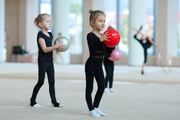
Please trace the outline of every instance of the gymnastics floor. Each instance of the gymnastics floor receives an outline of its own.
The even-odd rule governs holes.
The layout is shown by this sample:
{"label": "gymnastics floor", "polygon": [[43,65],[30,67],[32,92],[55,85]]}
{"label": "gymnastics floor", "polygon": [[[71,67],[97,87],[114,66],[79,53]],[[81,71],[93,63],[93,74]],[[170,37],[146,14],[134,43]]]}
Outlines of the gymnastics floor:
{"label": "gymnastics floor", "polygon": [[[114,73],[114,83],[113,88],[118,92],[114,93],[104,93],[104,94],[99,107],[102,111],[106,113],[106,116],[96,118],[89,116],[89,114],[85,100],[84,94],[85,90],[85,83],[84,66],[83,64],[57,65],[55,63],[55,72],[56,84],[55,82],[56,90],[56,95],[58,102],[65,104],[65,107],[59,108],[51,107],[47,78],[46,77],[45,82],[40,90],[37,97],[37,102],[43,107],[39,108],[33,108],[29,106],[29,99],[31,95],[33,88],[37,81],[37,64],[33,63],[1,63],[0,66],[0,120],[69,120],[92,120],[96,119],[101,120],[180,120],[180,67],[172,67],[169,74],[164,73],[161,67],[156,66],[147,66],[145,69],[145,75],[140,75],[141,67],[139,66],[126,66],[116,65]],[[94,82],[94,86],[93,97],[97,89],[96,82]]]}

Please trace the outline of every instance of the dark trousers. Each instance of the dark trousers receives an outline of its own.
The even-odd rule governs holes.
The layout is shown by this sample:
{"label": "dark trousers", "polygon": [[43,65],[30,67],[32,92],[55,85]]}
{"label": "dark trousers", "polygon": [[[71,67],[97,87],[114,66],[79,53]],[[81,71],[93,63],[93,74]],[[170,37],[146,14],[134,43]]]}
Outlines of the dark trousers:
{"label": "dark trousers", "polygon": [[114,68],[114,62],[109,60],[107,59],[109,58],[104,58],[104,65],[106,73],[105,82],[105,87],[107,88],[109,82],[109,88],[112,88],[113,84]]}
{"label": "dark trousers", "polygon": [[37,103],[36,102],[36,98],[38,93],[40,89],[44,83],[45,75],[46,72],[47,74],[49,86],[49,91],[51,99],[52,104],[53,103],[56,103],[57,101],[56,102],[55,91],[55,86],[54,71],[54,66],[53,61],[38,61],[38,81],[33,90],[32,96],[30,100],[31,100],[31,104]]}
{"label": "dark trousers", "polygon": [[[102,66],[102,59],[100,58],[89,58],[86,63],[85,66],[86,83],[86,87],[85,96],[87,104],[88,107],[90,111],[94,109],[94,108],[98,108],[102,97],[104,92],[104,88],[105,88],[104,86],[105,84],[103,71]],[[95,95],[94,101],[92,103],[92,94],[91,96],[93,89],[94,78],[95,78],[97,83],[98,89]]]}
{"label": "dark trousers", "polygon": [[146,42],[144,43],[143,41],[145,40],[139,39],[138,40],[137,35],[134,35],[134,38],[142,45],[144,52],[144,62],[142,63],[146,63],[147,61],[147,49],[151,47],[152,44],[149,42],[148,38],[146,38]]}
{"label": "dark trousers", "polygon": [[146,63],[147,61],[147,50],[148,48],[143,47],[144,51],[144,62],[142,63]]}

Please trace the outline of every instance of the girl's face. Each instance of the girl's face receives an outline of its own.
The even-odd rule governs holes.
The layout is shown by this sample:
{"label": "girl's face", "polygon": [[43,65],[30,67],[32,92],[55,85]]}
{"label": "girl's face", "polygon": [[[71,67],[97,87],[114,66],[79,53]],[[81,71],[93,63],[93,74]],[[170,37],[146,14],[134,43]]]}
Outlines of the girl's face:
{"label": "girl's face", "polygon": [[93,28],[99,31],[104,29],[105,25],[105,21],[106,17],[105,15],[99,15],[93,23],[92,21]]}
{"label": "girl's face", "polygon": [[40,24],[41,28],[47,31],[51,29],[52,27],[52,22],[51,17],[47,16],[46,16],[42,22]]}

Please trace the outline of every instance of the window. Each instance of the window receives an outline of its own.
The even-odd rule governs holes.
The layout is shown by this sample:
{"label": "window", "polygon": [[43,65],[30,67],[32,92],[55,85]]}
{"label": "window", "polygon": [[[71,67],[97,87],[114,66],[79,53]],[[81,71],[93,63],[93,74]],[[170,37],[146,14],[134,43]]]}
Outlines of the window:
{"label": "window", "polygon": [[[154,4],[154,0],[149,0],[145,2],[146,13],[145,20],[146,20],[145,23],[146,21],[145,25],[145,29],[147,29],[152,26],[153,28],[154,26],[154,12],[155,14],[154,8],[155,10]],[[153,55],[155,54],[154,47],[155,46],[150,47],[148,50],[148,54]],[[154,34],[155,31],[153,31],[152,35],[151,35],[153,39],[155,37]],[[155,39],[154,42],[156,42]]]}
{"label": "window", "polygon": [[51,15],[51,0],[40,0],[40,11],[38,12],[43,13],[47,13]]}
{"label": "window", "polygon": [[[103,4],[104,2],[104,11],[106,15],[106,27],[110,26],[111,26],[116,29],[117,25],[116,27],[116,12],[117,14],[116,9],[116,0],[110,0],[112,1],[108,0],[104,0]],[[106,29],[108,28],[104,28]]]}
{"label": "window", "polygon": [[[128,55],[128,35],[129,29],[128,31],[129,19],[129,0],[104,0],[104,10],[107,16],[106,21],[106,26],[112,25],[110,26],[114,27],[117,31],[118,30],[121,35],[121,41],[119,45],[117,46],[119,50],[120,50],[123,55]],[[144,23],[146,26],[146,28],[148,27],[147,25],[153,25],[154,23],[154,0],[148,0],[145,5],[146,7],[145,6],[146,16],[145,14],[146,23]],[[149,54],[154,54],[154,50],[152,46],[148,51]]]}
{"label": "window", "polygon": [[178,0],[178,26],[177,24],[178,28],[178,48],[177,53],[178,51],[178,56],[180,56],[180,0]]}
{"label": "window", "polygon": [[[70,49],[70,53],[73,54],[82,54],[82,47],[83,49],[82,44],[83,38],[82,34],[83,36],[82,30],[83,32],[82,28],[83,24],[82,15],[82,10],[83,0],[69,0],[70,11],[69,16],[69,20],[70,18],[69,23],[70,21],[69,25],[70,27],[69,29],[71,45]],[[53,16],[52,13],[52,5],[51,5],[53,1],[54,0],[39,0],[40,2],[40,7],[39,12],[42,13],[47,13]],[[67,1],[63,1],[61,2],[65,2]]]}
{"label": "window", "polygon": [[[51,15],[52,11],[51,7],[52,1],[50,0],[39,0],[40,5],[39,8],[39,13],[47,13],[52,16],[52,13]],[[49,30],[52,31],[52,30],[53,29]]]}
{"label": "window", "polygon": [[69,28],[70,38],[71,43],[70,52],[72,54],[82,54],[83,49],[82,45],[83,47],[83,38],[82,34],[83,35],[82,31],[83,27],[81,26],[83,26],[83,22],[82,9],[83,1],[81,0],[70,0],[70,12],[69,16],[70,20],[70,30]]}
{"label": "window", "polygon": [[128,46],[128,33],[129,29],[128,31],[129,19],[129,0],[120,0],[119,5],[120,8],[117,9],[119,14],[119,16],[118,14],[119,18],[117,18],[119,22],[118,25],[118,30],[120,31],[121,37],[121,41],[119,45],[118,44],[118,49],[120,50],[123,55],[128,55],[129,51]]}
{"label": "window", "polygon": [[106,19],[106,27],[111,26],[117,30],[118,30],[121,36],[121,41],[119,45],[117,46],[119,50],[120,50],[123,55],[127,55],[128,53],[128,23],[129,10],[128,8],[129,4],[129,0],[104,0],[104,10],[107,16]]}

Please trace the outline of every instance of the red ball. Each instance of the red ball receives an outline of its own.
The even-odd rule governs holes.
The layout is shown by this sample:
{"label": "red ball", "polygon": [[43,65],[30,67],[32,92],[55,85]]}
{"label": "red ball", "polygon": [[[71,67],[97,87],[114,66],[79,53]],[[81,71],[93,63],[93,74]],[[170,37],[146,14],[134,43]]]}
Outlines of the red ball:
{"label": "red ball", "polygon": [[121,55],[120,51],[115,49],[115,51],[114,49],[110,55],[114,60],[118,61],[121,57]]}
{"label": "red ball", "polygon": [[111,47],[112,48],[118,45],[120,41],[121,37],[119,33],[119,32],[114,29],[108,29],[102,34],[108,33],[109,34],[108,37],[109,37],[108,40],[110,41],[104,41],[104,43],[107,47]]}

